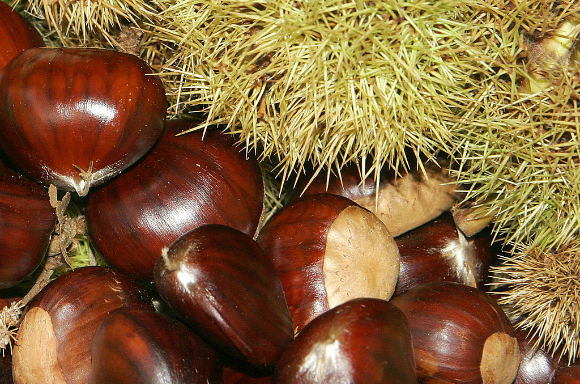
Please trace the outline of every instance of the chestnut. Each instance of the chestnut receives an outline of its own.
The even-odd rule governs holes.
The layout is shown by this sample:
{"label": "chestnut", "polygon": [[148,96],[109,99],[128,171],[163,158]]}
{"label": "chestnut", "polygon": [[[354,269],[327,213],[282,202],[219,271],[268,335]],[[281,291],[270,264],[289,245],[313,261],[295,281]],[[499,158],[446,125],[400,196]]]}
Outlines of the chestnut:
{"label": "chestnut", "polygon": [[293,339],[293,326],[280,281],[273,266],[256,242],[248,235],[233,228],[218,224],[207,224],[188,232],[172,243],[156,264],[154,272],[154,283],[160,295],[187,323],[210,343],[227,355],[256,367],[266,369],[274,365],[278,357]]}
{"label": "chestnut", "polygon": [[494,262],[495,258],[492,245],[492,237],[489,231],[483,231],[471,238],[465,237],[463,233],[456,228],[451,212],[445,212],[440,216],[421,226],[405,233],[395,238],[399,251],[401,263],[399,276],[394,295],[397,295],[422,283],[434,281],[454,281],[484,290],[486,284],[490,265]]}
{"label": "chestnut", "polygon": [[382,222],[371,212],[347,198],[331,194],[319,194],[306,196],[291,203],[281,209],[264,225],[259,234],[257,240],[267,256],[272,260],[284,288],[286,299],[294,321],[295,331],[299,332],[310,320],[324,312],[346,301],[359,297],[373,297],[387,300],[393,294],[399,272],[399,253],[395,242]]}
{"label": "chestnut", "polygon": [[282,355],[276,367],[273,378],[273,383],[278,384],[358,383],[373,384],[373,383],[408,384],[417,383],[413,347],[409,325],[403,313],[392,304],[384,300],[369,298],[360,298],[348,301],[328,311],[314,319],[298,334],[294,342]]}
{"label": "chestnut", "polygon": [[83,267],[65,273],[51,282],[30,302],[17,334],[17,341],[13,351],[13,371],[15,383],[38,384],[52,383],[57,384],[86,384],[91,367],[91,349],[94,336],[101,323],[113,312],[122,309],[131,309],[154,310],[148,295],[133,279],[118,271],[107,267]]}
{"label": "chestnut", "polygon": [[221,382],[222,369],[215,352],[203,341],[183,324],[174,319],[153,311],[135,310],[126,309],[114,312],[102,322],[95,335],[92,346],[92,366],[87,384],[106,384],[115,383],[156,384],[160,383],[185,384],[216,384]]}
{"label": "chestnut", "polygon": [[4,2],[0,1],[0,71],[16,56],[27,49],[34,47],[43,47],[44,43],[41,35],[31,24]]}
{"label": "chestnut", "polygon": [[135,56],[111,50],[92,48],[51,48],[41,47],[26,49],[5,66],[0,81],[0,132],[2,136],[1,145],[11,161],[22,173],[46,186],[52,184],[61,189],[75,191],[82,196],[86,195],[91,187],[102,183],[120,173],[144,155],[158,139],[163,129],[167,105],[163,84],[144,61]]}
{"label": "chestnut", "polygon": [[96,248],[110,264],[141,280],[153,280],[153,267],[163,248],[168,246],[184,233],[204,224],[223,224],[237,229],[251,236],[256,232],[263,209],[264,188],[261,171],[257,160],[236,146],[234,137],[221,132],[216,126],[204,132],[200,130],[185,134],[181,133],[197,126],[196,121],[170,120],[160,140],[152,151],[136,165],[106,185],[92,192],[88,202],[87,221],[89,232]]}
{"label": "chestnut", "polygon": [[434,282],[422,284],[395,297],[390,302],[402,310],[409,322],[412,335],[419,381],[426,384],[434,383],[511,384],[516,376],[520,360],[520,353],[514,329],[506,315],[496,302],[486,293],[475,288],[454,282]]}
{"label": "chestnut", "polygon": [[48,195],[44,189],[32,181],[0,164],[0,290],[15,286],[33,272],[41,263],[48,248],[51,236],[56,223],[56,214],[50,204]]}
{"label": "chestnut", "polygon": [[296,192],[302,196],[323,193],[330,193],[346,197],[374,213],[378,218],[384,222],[391,235],[395,237],[421,225],[435,218],[452,207],[458,199],[455,182],[450,176],[444,160],[441,160],[442,166],[431,162],[424,162],[424,170],[417,166],[417,170],[396,172],[392,169],[386,168],[380,171],[380,179],[378,185],[373,175],[362,178],[358,166],[350,164],[340,169],[340,175],[332,175],[320,174],[312,180],[304,179],[296,188]]}
{"label": "chestnut", "polygon": [[580,384],[580,365],[573,365],[569,366],[562,366],[557,368],[550,384]]}
{"label": "chestnut", "polygon": [[544,384],[549,383],[555,372],[558,367],[558,358],[552,355],[541,347],[536,345],[537,338],[520,328],[516,328],[515,330],[521,355],[521,360],[515,380],[512,384]]}
{"label": "chestnut", "polygon": [[272,384],[272,378],[270,373],[258,372],[255,373],[244,370],[239,370],[233,367],[225,366],[223,372],[223,384]]}

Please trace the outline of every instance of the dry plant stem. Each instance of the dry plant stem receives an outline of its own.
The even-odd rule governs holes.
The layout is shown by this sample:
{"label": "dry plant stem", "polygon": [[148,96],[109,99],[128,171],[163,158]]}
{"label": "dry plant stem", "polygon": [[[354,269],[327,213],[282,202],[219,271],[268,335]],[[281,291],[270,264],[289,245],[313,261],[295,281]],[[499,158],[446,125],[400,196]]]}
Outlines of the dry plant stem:
{"label": "dry plant stem", "polygon": [[66,210],[70,201],[70,193],[68,192],[63,196],[62,200],[58,200],[57,189],[54,185],[50,185],[49,192],[50,204],[55,210],[57,217],[57,223],[55,231],[56,236],[53,237],[53,241],[51,243],[56,244],[66,263],[71,268],[72,268],[67,249],[71,244],[77,232],[72,233],[69,219],[66,215]]}
{"label": "dry plant stem", "polygon": [[21,301],[21,306],[24,307],[50,282],[53,272],[57,269],[65,265],[65,261],[63,255],[59,254],[60,255],[51,256],[47,257],[42,273],[40,274],[31,290],[25,295]]}
{"label": "dry plant stem", "polygon": [[15,341],[16,333],[17,329],[15,328],[20,320],[21,311],[23,307],[20,302],[16,301],[4,307],[0,312],[0,350],[3,357],[5,354],[5,350],[8,345],[12,351],[12,342]]}
{"label": "dry plant stem", "polygon": [[66,264],[62,253],[54,256],[48,256],[42,272],[37,279],[34,285],[25,296],[21,300],[3,308],[0,312],[0,349],[3,355],[7,346],[12,350],[12,343],[15,339],[19,324],[22,320],[22,314],[23,310],[28,303],[50,282],[53,271]]}

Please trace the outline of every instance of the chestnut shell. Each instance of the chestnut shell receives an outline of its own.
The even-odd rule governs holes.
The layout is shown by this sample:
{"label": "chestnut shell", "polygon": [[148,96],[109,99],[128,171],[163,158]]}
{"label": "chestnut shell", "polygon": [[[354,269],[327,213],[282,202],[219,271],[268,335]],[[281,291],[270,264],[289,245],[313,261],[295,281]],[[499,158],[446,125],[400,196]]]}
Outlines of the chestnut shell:
{"label": "chestnut shell", "polygon": [[537,339],[524,330],[516,328],[516,334],[522,358],[520,364],[516,378],[513,384],[544,384],[549,383],[555,372],[558,367],[558,356],[552,356],[540,346],[534,348]]}
{"label": "chestnut shell", "polygon": [[249,236],[235,229],[220,224],[208,224],[195,229],[178,238],[169,248],[166,256],[159,258],[155,268],[155,284],[161,296],[186,322],[209,342],[227,355],[256,367],[266,369],[274,364],[281,353],[293,341],[293,326],[280,281],[272,264],[264,255],[257,243]]}
{"label": "chestnut shell", "polygon": [[484,290],[488,277],[489,268],[496,258],[492,245],[492,240],[489,231],[482,231],[469,239],[457,230],[451,213],[445,212],[440,216],[421,226],[405,233],[395,238],[401,258],[401,265],[399,277],[394,295],[400,294],[422,283],[441,281],[457,282]]}
{"label": "chestnut shell", "polygon": [[122,175],[92,193],[89,199],[87,213],[88,229],[96,247],[109,263],[139,279],[152,281],[154,265],[163,248],[168,246],[180,236],[204,224],[221,224],[233,227],[253,237],[262,215],[264,189],[261,171],[257,160],[241,151],[232,137],[214,129],[178,135],[188,129],[195,128],[196,123],[189,121],[168,121],[165,132],[153,150],[141,161]]}
{"label": "chestnut shell", "polygon": [[278,384],[352,383],[377,384],[387,383],[392,384],[410,384],[417,383],[414,354],[410,328],[403,312],[387,301],[379,299],[359,298],[344,303],[328,311],[311,321],[297,336],[294,342],[281,357],[274,372],[273,383]]}
{"label": "chestnut shell", "polygon": [[23,280],[39,266],[47,250],[56,221],[56,216],[50,204],[48,195],[42,187],[0,164],[0,290],[14,286]]}
{"label": "chestnut shell", "polygon": [[[292,202],[281,209],[261,228],[257,241],[274,265],[284,288],[287,302],[294,322],[295,332],[299,332],[312,319],[338,304],[357,297],[374,297],[382,299],[389,299],[394,291],[399,270],[399,256],[396,244],[383,223],[371,212],[347,198],[333,194],[324,193],[302,197]],[[339,228],[333,225],[339,221]]]}
{"label": "chestnut shell", "polygon": [[0,71],[16,56],[27,49],[34,47],[43,47],[44,43],[41,35],[31,24],[4,2],[0,1]]}
{"label": "chestnut shell", "polygon": [[88,384],[132,383],[139,384],[156,384],[161,383],[184,384],[216,384],[221,381],[222,370],[215,352],[187,327],[178,321],[156,312],[139,310],[119,310],[105,319],[97,331],[92,346],[92,366]]}
{"label": "chestnut shell", "polygon": [[580,365],[572,365],[570,366],[562,366],[557,369],[552,379],[551,384],[580,384]]}
{"label": "chestnut shell", "polygon": [[491,384],[497,381],[484,380],[484,376],[503,380],[499,383],[511,383],[515,378],[520,360],[520,355],[514,328],[504,312],[492,297],[478,289],[455,282],[432,282],[419,285],[393,298],[391,302],[403,311],[409,322],[412,334],[419,380],[426,384],[450,383]]}
{"label": "chestnut shell", "polygon": [[[361,175],[357,165],[351,163],[341,168],[340,175],[319,173],[313,180],[306,177],[301,179],[295,189],[295,194],[301,196],[325,193],[329,193],[345,197],[374,213],[378,218],[384,222],[392,236],[396,237],[435,218],[452,206],[458,198],[455,189],[454,181],[449,175],[446,166],[440,166],[425,160],[423,164],[424,170],[419,169],[413,154],[409,153],[410,163],[407,171],[400,169],[396,172],[388,166],[380,171],[380,181],[378,185],[372,173],[361,181]],[[440,159],[441,164],[447,164],[448,160]]]}
{"label": "chestnut shell", "polygon": [[90,187],[102,183],[115,176],[142,157],[154,144],[162,133],[167,104],[164,89],[161,81],[144,61],[135,56],[111,50],[92,48],[41,48],[29,48],[17,56],[5,67],[0,82],[0,128],[2,136],[1,145],[10,159],[22,173],[46,186],[53,184],[59,188],[86,195]]}
{"label": "chestnut shell", "polygon": [[67,384],[83,384],[87,382],[91,366],[91,354],[92,342],[98,328],[109,315],[120,309],[134,309],[154,311],[149,295],[135,280],[121,272],[109,267],[81,267],[68,272],[49,283],[28,305],[26,314],[17,336],[22,342],[22,333],[26,331],[29,344],[17,343],[13,356],[14,378],[26,378],[37,365],[43,362],[38,353],[38,347],[45,353],[52,353],[45,348],[47,338],[45,333],[37,332],[34,322],[24,328],[28,316],[33,310],[49,316],[56,341],[56,351],[51,355],[57,357],[59,371],[54,376],[62,375]]}

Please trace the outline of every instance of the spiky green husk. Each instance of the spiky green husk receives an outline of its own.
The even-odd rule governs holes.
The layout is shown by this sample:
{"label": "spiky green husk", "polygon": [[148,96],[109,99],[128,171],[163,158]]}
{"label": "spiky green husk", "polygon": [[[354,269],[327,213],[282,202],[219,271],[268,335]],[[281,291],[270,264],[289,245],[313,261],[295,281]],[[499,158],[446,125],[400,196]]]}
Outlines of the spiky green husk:
{"label": "spiky green husk", "polygon": [[128,25],[139,26],[155,12],[149,1],[143,0],[110,0],[88,1],[42,0],[11,0],[16,8],[42,22],[39,29],[43,30],[45,36],[50,36],[49,42],[61,46],[86,46],[124,48],[118,40],[122,28]]}
{"label": "spiky green husk", "polygon": [[576,360],[580,351],[580,239],[555,252],[541,252],[535,247],[520,245],[516,247],[515,255],[505,258],[500,266],[492,268],[500,296],[498,301],[515,321],[516,326],[538,337],[535,347],[543,347],[555,354],[561,355],[570,362]]}
{"label": "spiky green husk", "polygon": [[370,172],[382,166],[397,167],[406,165],[406,148],[432,159],[439,151],[448,152],[457,113],[461,112],[474,87],[470,74],[478,70],[471,59],[463,37],[469,34],[470,28],[456,19],[456,1],[381,1],[377,2],[334,0],[304,1],[220,1],[157,0],[154,4],[162,10],[152,29],[153,37],[174,48],[162,68],[175,113],[201,107],[207,112],[209,123],[224,123],[250,147],[258,150],[261,156],[278,158],[285,180],[292,170],[300,170],[308,161],[320,168],[339,168],[346,162],[372,157]]}
{"label": "spiky green husk", "polygon": [[[456,175],[482,213],[494,215],[496,234],[507,241],[532,243],[545,249],[567,243],[578,234],[578,159],[578,127],[575,101],[578,75],[574,66],[563,71],[553,68],[551,81],[558,87],[545,93],[531,95],[521,91],[521,83],[529,80],[537,69],[531,61],[530,47],[533,40],[552,35],[565,22],[578,20],[580,7],[572,1],[502,0],[364,1],[326,0],[299,2],[262,0],[258,1],[155,0],[152,4],[136,0],[126,2],[111,15],[116,0],[92,9],[81,1],[69,4],[78,10],[65,12],[64,3],[53,2],[50,8],[56,25],[71,25],[70,14],[89,15],[86,29],[69,27],[68,44],[87,38],[86,30],[107,40],[111,30],[128,20],[138,21],[147,33],[143,54],[162,74],[175,114],[205,107],[210,121],[230,124],[231,130],[263,158],[277,159],[283,182],[310,161],[319,169],[340,168],[345,162],[371,158],[371,168],[364,170],[365,175],[382,166],[399,167],[406,164],[407,148],[432,158],[440,151],[458,156]],[[40,16],[40,0],[33,0],[26,6]],[[160,14],[151,13],[152,8],[163,10]]]}
{"label": "spiky green husk", "polygon": [[[580,141],[580,114],[578,110],[580,83],[580,68],[573,58],[566,58],[567,63],[557,58],[538,58],[538,41],[558,38],[557,34],[563,23],[580,23],[580,4],[573,1],[560,2],[529,0],[508,2],[499,0],[481,2],[479,10],[475,8],[473,24],[478,23],[479,36],[472,42],[492,70],[481,80],[481,89],[470,105],[471,114],[485,116],[485,125],[475,124],[471,121],[456,133],[456,147],[460,163],[456,173],[459,182],[468,186],[468,198],[477,202],[481,211],[494,216],[496,231],[507,242],[530,244],[543,250],[559,248],[578,237],[580,228]],[[573,33],[569,39],[571,44],[577,39]]]}

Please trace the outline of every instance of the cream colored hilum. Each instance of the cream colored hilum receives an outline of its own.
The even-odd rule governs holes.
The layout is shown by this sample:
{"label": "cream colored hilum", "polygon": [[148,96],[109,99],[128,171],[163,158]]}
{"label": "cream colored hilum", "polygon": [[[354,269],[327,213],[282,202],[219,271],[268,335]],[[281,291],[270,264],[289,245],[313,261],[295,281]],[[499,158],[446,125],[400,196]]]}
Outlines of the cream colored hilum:
{"label": "cream colored hilum", "polygon": [[323,269],[329,307],[332,308],[349,300],[361,297],[378,298],[388,300],[394,292],[400,268],[400,258],[397,245],[384,224],[371,212],[358,206],[350,206],[342,211],[331,226],[327,235],[327,241]]}

